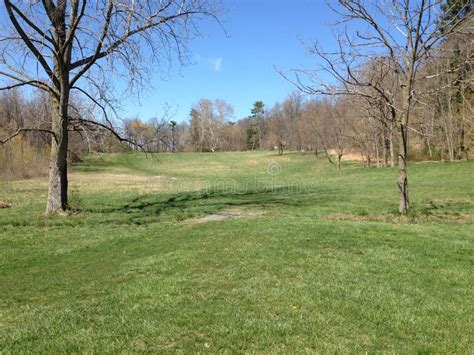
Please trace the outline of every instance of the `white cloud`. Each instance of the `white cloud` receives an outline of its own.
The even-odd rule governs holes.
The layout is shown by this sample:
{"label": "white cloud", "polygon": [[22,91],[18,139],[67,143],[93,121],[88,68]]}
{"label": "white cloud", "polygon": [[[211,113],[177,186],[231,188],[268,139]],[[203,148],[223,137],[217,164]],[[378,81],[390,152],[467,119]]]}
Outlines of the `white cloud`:
{"label": "white cloud", "polygon": [[217,72],[221,71],[223,59],[224,58],[221,57],[217,58],[210,58],[209,61],[214,71]]}

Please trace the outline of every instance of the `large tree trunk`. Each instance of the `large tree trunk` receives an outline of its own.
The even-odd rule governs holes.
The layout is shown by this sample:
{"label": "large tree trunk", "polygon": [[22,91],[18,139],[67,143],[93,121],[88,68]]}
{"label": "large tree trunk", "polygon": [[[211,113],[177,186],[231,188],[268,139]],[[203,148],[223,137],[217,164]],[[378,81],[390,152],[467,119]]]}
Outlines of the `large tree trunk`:
{"label": "large tree trunk", "polygon": [[62,92],[59,100],[53,96],[52,101],[52,130],[54,134],[52,141],[50,160],[50,166],[49,187],[46,211],[47,214],[60,214],[67,210],[68,204],[68,198],[67,194],[68,188],[67,165],[68,139],[68,114],[69,90],[67,86],[62,88]]}
{"label": "large tree trunk", "polygon": [[[69,78],[69,67],[71,59],[71,46],[64,48],[65,51],[54,57],[54,70],[55,84],[58,94],[53,94],[51,98],[51,114],[52,124],[51,129],[54,135],[52,141],[50,161],[50,168],[49,187],[46,211],[47,214],[60,214],[65,212],[68,206],[68,188],[67,165],[68,141],[68,113],[70,89]],[[54,28],[54,35],[58,48],[62,48],[66,41],[66,12],[67,2],[59,1],[54,12],[49,14]]]}

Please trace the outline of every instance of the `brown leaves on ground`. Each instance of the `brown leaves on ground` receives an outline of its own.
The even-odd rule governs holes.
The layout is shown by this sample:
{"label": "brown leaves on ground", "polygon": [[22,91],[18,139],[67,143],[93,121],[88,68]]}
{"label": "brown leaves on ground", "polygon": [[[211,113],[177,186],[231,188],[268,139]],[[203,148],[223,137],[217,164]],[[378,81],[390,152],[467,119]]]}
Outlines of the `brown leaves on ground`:
{"label": "brown leaves on ground", "polygon": [[12,206],[12,204],[2,201],[0,201],[0,209],[7,208],[11,208]]}

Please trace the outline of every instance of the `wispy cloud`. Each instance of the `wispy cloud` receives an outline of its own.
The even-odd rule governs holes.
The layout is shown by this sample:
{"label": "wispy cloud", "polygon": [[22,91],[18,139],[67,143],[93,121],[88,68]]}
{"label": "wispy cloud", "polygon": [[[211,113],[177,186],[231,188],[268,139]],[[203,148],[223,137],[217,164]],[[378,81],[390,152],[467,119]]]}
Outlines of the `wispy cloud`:
{"label": "wispy cloud", "polygon": [[221,57],[217,57],[219,58],[211,58],[209,59],[209,63],[210,63],[214,71],[217,72],[221,71],[222,67],[223,58]]}

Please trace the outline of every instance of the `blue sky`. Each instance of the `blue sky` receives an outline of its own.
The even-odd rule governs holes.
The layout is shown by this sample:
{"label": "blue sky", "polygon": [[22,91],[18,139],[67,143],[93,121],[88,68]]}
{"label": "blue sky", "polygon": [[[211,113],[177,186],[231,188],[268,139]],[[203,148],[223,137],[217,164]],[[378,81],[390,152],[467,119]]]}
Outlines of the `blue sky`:
{"label": "blue sky", "polygon": [[196,64],[184,67],[173,66],[167,75],[167,79],[163,82],[162,75],[158,74],[152,80],[153,88],[145,91],[140,97],[139,103],[135,98],[125,104],[123,114],[128,117],[137,116],[145,120],[153,116],[160,117],[166,104],[173,106],[174,119],[180,121],[187,120],[191,106],[201,98],[222,99],[235,106],[235,120],[249,115],[253,102],[260,99],[269,107],[282,99],[295,88],[275,71],[274,66],[284,69],[300,67],[314,67],[314,59],[306,55],[300,40],[310,41],[317,39],[322,46],[328,47],[332,41],[332,33],[329,25],[334,19],[324,0],[228,0],[224,2],[230,10],[226,16],[224,25],[227,36],[216,23],[206,23],[201,27],[206,38],[194,40],[189,46]]}

